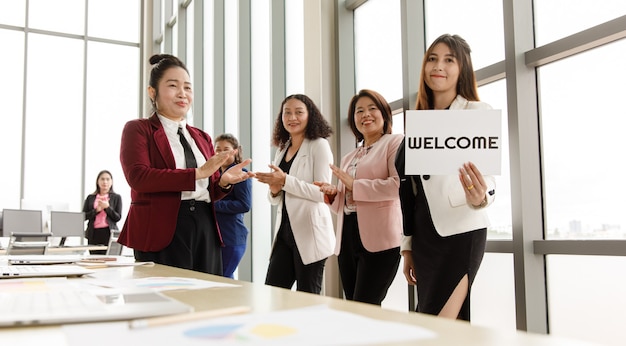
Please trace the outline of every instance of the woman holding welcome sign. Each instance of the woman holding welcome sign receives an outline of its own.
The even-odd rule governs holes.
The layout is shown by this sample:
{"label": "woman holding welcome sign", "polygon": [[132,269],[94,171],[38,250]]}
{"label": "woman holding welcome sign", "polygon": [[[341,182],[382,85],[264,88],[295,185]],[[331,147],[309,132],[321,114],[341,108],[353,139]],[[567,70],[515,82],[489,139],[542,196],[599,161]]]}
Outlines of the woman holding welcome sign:
{"label": "woman holding welcome sign", "polygon": [[[486,228],[489,222],[485,207],[494,201],[495,181],[491,176],[483,176],[473,163],[467,161],[459,170],[459,175],[406,176],[405,168],[404,143],[401,143],[396,160],[396,167],[400,177],[400,196],[403,214],[404,235],[401,250],[404,260],[404,273],[409,285],[418,285],[418,304],[416,311],[455,319],[470,320],[470,290],[484,254],[486,241]],[[416,110],[473,109],[492,109],[489,105],[479,101],[475,77],[470,55],[471,50],[466,41],[457,35],[445,34],[436,39],[425,53],[421,71]]]}

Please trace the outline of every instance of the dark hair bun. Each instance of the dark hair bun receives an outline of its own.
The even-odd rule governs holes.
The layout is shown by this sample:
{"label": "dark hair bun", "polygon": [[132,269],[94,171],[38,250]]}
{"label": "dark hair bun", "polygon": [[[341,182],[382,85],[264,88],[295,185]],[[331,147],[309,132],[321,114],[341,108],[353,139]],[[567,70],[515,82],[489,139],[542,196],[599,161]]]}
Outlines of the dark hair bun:
{"label": "dark hair bun", "polygon": [[162,60],[169,59],[176,61],[179,59],[174,56],[169,54],[156,54],[152,56],[151,56],[149,60],[150,64],[153,65],[160,63]]}

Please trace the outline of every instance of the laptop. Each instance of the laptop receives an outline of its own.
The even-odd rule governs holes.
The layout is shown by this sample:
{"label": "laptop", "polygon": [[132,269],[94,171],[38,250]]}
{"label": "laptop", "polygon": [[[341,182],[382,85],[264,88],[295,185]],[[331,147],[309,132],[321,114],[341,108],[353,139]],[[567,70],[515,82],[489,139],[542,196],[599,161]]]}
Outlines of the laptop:
{"label": "laptop", "polygon": [[0,327],[32,326],[58,324],[96,322],[137,319],[165,315],[193,312],[192,307],[148,288],[103,288],[88,284],[89,279],[69,280],[49,278],[45,279],[7,280],[0,281]]}
{"label": "laptop", "polygon": [[30,278],[53,277],[75,277],[93,273],[94,271],[78,265],[39,265],[35,264],[29,265],[13,265],[9,264],[7,265],[0,265],[0,279]]}
{"label": "laptop", "polygon": [[16,265],[33,265],[38,264],[42,265],[53,264],[74,264],[86,258],[92,258],[90,257],[99,258],[94,256],[87,256],[75,254],[65,255],[54,255],[14,255],[0,256],[0,265],[5,258],[8,264]]}

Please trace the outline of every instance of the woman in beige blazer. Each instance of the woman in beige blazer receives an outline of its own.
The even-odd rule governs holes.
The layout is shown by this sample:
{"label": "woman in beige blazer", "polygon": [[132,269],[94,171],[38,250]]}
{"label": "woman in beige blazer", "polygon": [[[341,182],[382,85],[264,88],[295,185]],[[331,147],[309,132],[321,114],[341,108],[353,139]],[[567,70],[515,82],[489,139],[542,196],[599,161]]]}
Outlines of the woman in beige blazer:
{"label": "woman in beige blazer", "polygon": [[400,260],[399,249],[402,233],[402,216],[398,193],[399,179],[394,163],[398,147],[403,138],[403,134],[391,134],[392,124],[392,115],[390,106],[380,94],[371,90],[362,90],[351,100],[348,115],[348,121],[355,136],[360,145],[353,151],[342,158],[340,168],[332,166],[333,173],[338,179],[337,187],[324,183],[316,183],[325,194],[332,211],[337,214],[337,245],[334,253],[338,255],[338,263],[346,299],[380,305],[396,275]]}
{"label": "woman in beige blazer", "polygon": [[275,235],[265,284],[289,289],[297,281],[297,290],[319,294],[321,289],[325,261],[333,252],[335,245],[335,236],[330,212],[325,204],[323,195],[312,181],[331,182],[330,166],[334,159],[327,138],[333,131],[313,101],[305,95],[297,94],[289,96],[283,101],[280,113],[276,121],[273,137],[274,144],[278,147],[273,164],[269,166],[272,172],[268,173],[257,173],[256,177],[261,182],[269,185],[268,197],[271,204],[278,206],[274,231]]}

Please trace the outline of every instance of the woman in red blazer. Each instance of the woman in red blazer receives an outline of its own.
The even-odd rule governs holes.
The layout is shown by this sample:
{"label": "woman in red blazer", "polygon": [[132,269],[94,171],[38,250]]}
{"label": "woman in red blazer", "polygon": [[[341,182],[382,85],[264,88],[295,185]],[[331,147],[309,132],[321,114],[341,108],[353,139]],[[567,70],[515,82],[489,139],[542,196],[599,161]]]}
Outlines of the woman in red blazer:
{"label": "woman in red blazer", "polygon": [[131,188],[131,205],[118,242],[134,250],[134,256],[139,261],[147,261],[219,275],[222,274],[221,250],[222,240],[216,221],[212,202],[220,199],[230,191],[231,185],[244,180],[253,175],[241,169],[251,161],[245,160],[220,176],[219,167],[237,151],[232,151],[215,154],[210,135],[186,123],[186,116],[194,99],[189,74],[183,62],[171,55],[159,54],[151,57],[149,62],[153,65],[150,75],[148,91],[154,110],[151,118],[130,120],[125,126],[122,135],[120,158],[125,176]]}

